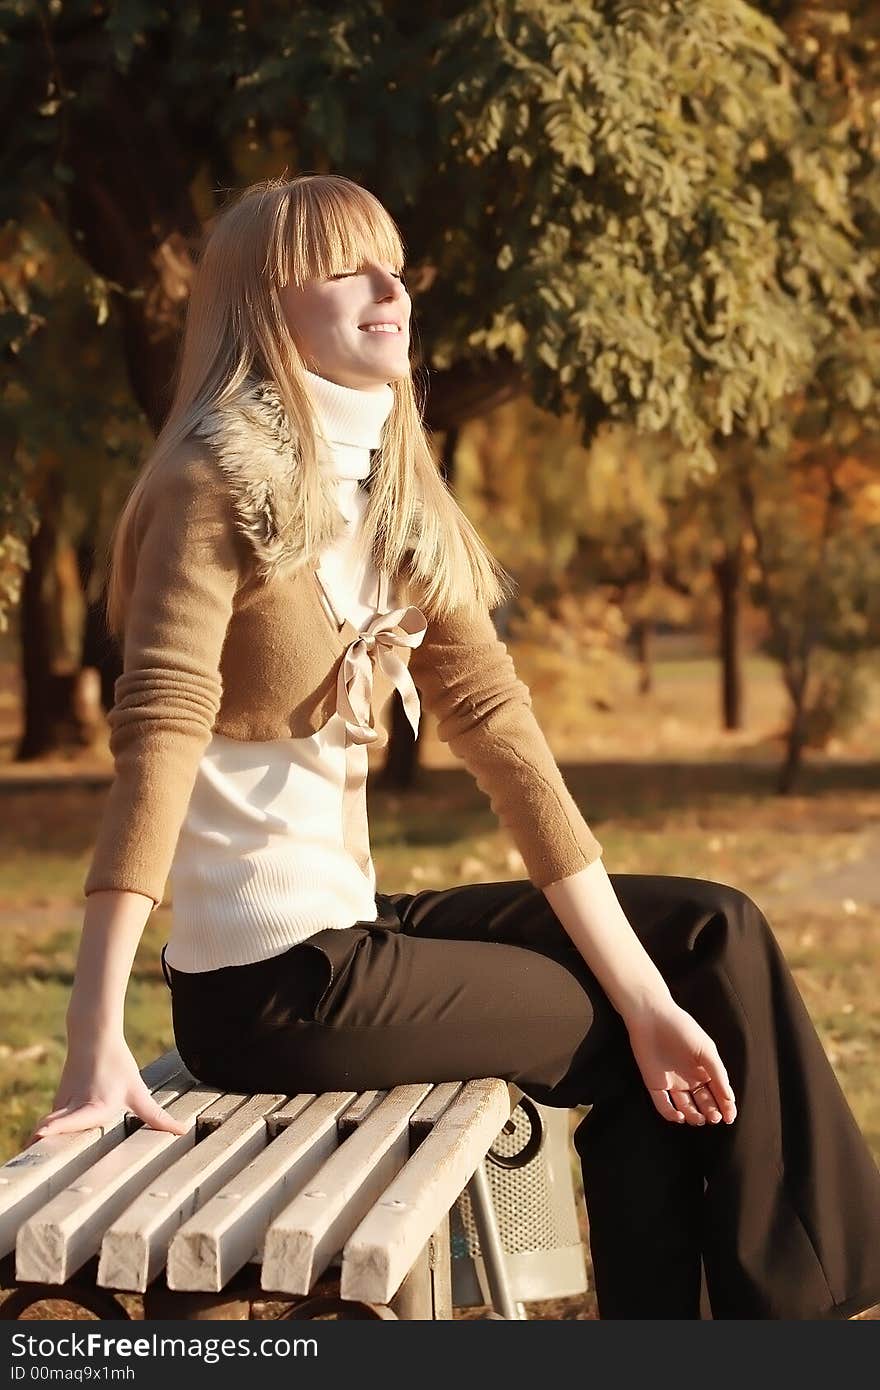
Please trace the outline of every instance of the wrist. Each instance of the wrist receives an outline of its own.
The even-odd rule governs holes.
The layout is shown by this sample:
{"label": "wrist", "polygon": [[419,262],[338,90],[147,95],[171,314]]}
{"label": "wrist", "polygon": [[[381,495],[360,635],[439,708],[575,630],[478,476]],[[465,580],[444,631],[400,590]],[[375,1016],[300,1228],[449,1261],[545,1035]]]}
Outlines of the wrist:
{"label": "wrist", "polygon": [[114,1040],[123,1035],[123,1018],[120,1010],[111,1007],[101,1008],[80,1006],[73,1000],[68,1007],[66,1015],[66,1027],[68,1046],[93,1048],[108,1040]]}
{"label": "wrist", "polygon": [[658,978],[627,986],[612,1002],[628,1028],[638,1025],[649,1018],[668,1011],[670,1007],[677,1007],[668,986],[658,971]]}

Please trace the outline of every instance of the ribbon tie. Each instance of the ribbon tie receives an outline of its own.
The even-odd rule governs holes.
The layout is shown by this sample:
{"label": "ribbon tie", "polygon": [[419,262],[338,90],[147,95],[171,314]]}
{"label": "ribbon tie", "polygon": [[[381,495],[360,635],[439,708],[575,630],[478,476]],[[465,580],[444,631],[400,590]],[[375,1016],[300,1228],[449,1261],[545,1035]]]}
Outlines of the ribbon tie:
{"label": "ribbon tie", "polygon": [[371,723],[374,668],[377,663],[401,696],[405,713],[416,737],[419,729],[420,709],[418,694],[407,666],[394,650],[395,646],[413,649],[421,644],[427,628],[427,619],[418,607],[412,605],[376,615],[346,649],[340,666],[337,684],[337,711],[343,718],[350,741],[359,744],[373,744],[380,735]]}

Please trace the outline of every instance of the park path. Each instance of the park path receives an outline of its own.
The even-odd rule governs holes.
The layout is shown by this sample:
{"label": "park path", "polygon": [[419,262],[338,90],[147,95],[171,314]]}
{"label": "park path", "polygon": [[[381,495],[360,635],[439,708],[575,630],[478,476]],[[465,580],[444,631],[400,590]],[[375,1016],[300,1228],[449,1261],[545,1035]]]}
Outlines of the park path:
{"label": "park path", "polygon": [[800,870],[787,870],[762,890],[762,896],[785,901],[787,906],[819,906],[832,903],[842,904],[848,901],[867,907],[880,905],[880,825],[871,828],[864,838],[861,853],[857,859],[815,873],[806,862]]}

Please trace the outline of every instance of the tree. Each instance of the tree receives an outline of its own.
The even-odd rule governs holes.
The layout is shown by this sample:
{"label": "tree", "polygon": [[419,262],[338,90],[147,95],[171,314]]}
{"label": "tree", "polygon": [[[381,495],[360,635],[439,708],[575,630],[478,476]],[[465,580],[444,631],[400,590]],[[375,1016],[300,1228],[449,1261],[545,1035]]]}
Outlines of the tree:
{"label": "tree", "polygon": [[46,203],[106,295],[120,327],[134,397],[155,426],[166,409],[171,360],[199,233],[227,188],[282,169],[341,169],[371,186],[398,217],[415,260],[420,362],[429,383],[430,427],[445,431],[520,390],[554,412],[573,409],[586,442],[606,419],[628,421],[640,432],[668,430],[688,451],[693,472],[712,475],[716,443],[737,429],[754,438],[768,425],[774,405],[809,381],[816,343],[850,321],[852,296],[867,288],[873,268],[858,243],[849,205],[851,152],[838,130],[814,120],[808,79],[796,80],[781,30],[743,0],[656,3],[631,0],[429,0],[416,11],[399,0],[289,6],[270,0],[207,7],[189,0],[171,6],[63,0],[49,9],[25,0],[0,12],[0,91],[4,92],[3,214],[16,220],[31,193]]}

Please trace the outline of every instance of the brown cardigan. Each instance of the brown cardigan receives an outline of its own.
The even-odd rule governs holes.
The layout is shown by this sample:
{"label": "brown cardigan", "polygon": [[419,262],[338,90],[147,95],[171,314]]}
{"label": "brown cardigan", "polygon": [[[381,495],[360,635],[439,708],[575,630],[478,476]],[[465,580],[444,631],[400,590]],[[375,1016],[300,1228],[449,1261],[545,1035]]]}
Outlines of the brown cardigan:
{"label": "brown cardigan", "polygon": [[[336,709],[336,679],[345,649],[358,635],[350,621],[338,629],[321,602],[314,564],[306,559],[295,503],[296,450],[276,394],[270,384],[248,382],[238,397],[208,418],[199,433],[163,461],[150,477],[134,525],[134,580],[124,639],[124,666],[109,719],[115,774],[104,810],[84,893],[125,888],[161,900],[200,760],[213,732],[244,741],[306,736],[320,729]],[[430,620],[420,647],[393,649],[408,666],[425,708],[437,715],[439,735],[472,773],[522,855],[530,880],[539,888],[575,872],[602,855],[602,847],[582,819],[532,711],[530,696],[487,612]],[[376,726],[393,688],[377,664],[373,680],[373,721]],[[416,596],[404,586],[404,603],[417,603]]]}

